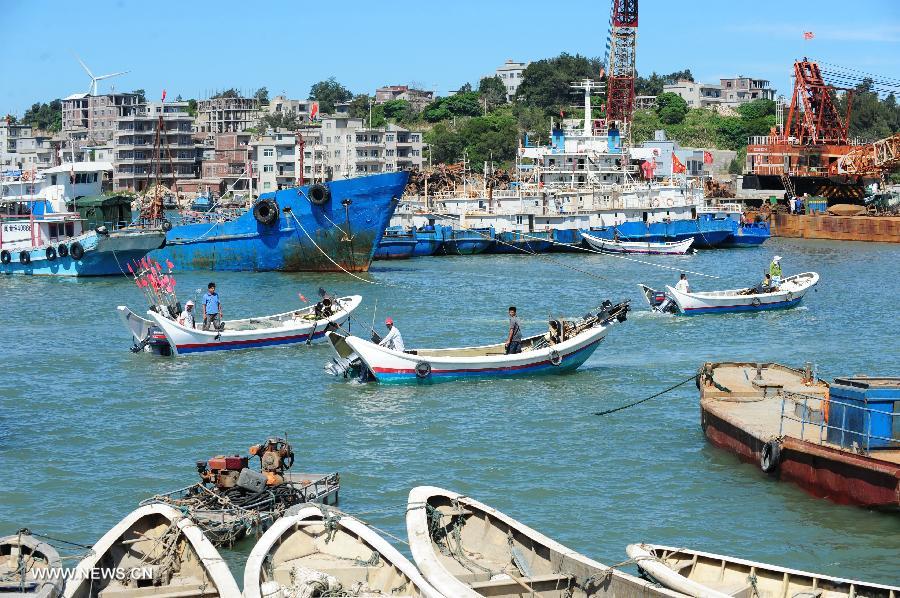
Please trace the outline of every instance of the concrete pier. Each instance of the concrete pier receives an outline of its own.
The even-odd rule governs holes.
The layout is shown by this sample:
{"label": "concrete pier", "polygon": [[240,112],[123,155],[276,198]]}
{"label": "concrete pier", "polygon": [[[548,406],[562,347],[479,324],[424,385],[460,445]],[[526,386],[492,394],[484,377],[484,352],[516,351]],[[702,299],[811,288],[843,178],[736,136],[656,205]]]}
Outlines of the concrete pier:
{"label": "concrete pier", "polygon": [[773,215],[771,230],[773,236],[795,238],[843,240],[900,243],[900,217],[874,216],[836,216],[816,214],[812,215],[798,215],[778,213]]}

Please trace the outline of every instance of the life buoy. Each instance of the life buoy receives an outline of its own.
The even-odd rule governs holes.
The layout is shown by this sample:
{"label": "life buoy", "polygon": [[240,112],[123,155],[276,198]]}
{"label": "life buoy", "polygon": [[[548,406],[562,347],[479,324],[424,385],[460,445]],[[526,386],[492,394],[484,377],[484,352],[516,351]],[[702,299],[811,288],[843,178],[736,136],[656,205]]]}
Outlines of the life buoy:
{"label": "life buoy", "polygon": [[161,227],[164,232],[168,232],[172,230],[173,226],[171,222],[165,219],[162,223]]}
{"label": "life buoy", "polygon": [[561,364],[562,358],[559,352],[555,349],[551,349],[550,354],[549,352],[550,363],[555,366],[559,366]]}
{"label": "life buoy", "polygon": [[5,265],[5,264],[9,264],[11,261],[11,255],[9,251],[7,250],[4,250],[0,251],[0,262]]}
{"label": "life buoy", "polygon": [[658,207],[659,205],[659,200],[657,199],[652,199],[650,203],[650,206],[654,208]]}
{"label": "life buoy", "polygon": [[57,253],[59,257],[64,258],[68,256],[69,254],[69,250],[66,244],[60,244],[57,248]]}
{"label": "life buoy", "polygon": [[57,257],[57,253],[55,249],[51,246],[47,246],[45,253],[47,261],[54,261]]}
{"label": "life buoy", "polygon": [[77,241],[72,243],[69,249],[69,253],[73,260],[80,260],[84,255],[85,251],[81,243]]}
{"label": "life buoy", "polygon": [[326,204],[331,198],[331,191],[325,184],[317,183],[309,187],[307,196],[312,204],[319,206]]}
{"label": "life buoy", "polygon": [[424,379],[429,377],[431,373],[432,369],[430,363],[425,361],[421,361],[415,364],[415,374],[418,379]]}
{"label": "life buoy", "polygon": [[667,206],[670,207],[674,206],[674,201],[672,198],[668,198],[666,204],[667,202]]}
{"label": "life buoy", "polygon": [[19,260],[21,264],[26,265],[30,264],[31,260],[30,255],[28,251],[21,251],[19,255]]}
{"label": "life buoy", "polygon": [[760,456],[760,466],[762,470],[767,473],[772,473],[778,468],[781,458],[781,445],[779,441],[775,440],[767,441],[762,448]]}
{"label": "life buoy", "polygon": [[254,205],[253,214],[256,220],[261,224],[268,226],[274,225],[278,221],[279,209],[278,205],[273,199],[264,199],[259,201]]}
{"label": "life buoy", "polygon": [[757,297],[753,297],[751,301],[751,304],[755,307],[757,307],[761,305],[761,302],[759,298]]}
{"label": "life buoy", "polygon": [[104,236],[108,236],[109,232],[108,228],[104,225],[100,225],[95,228],[95,232],[100,235]]}

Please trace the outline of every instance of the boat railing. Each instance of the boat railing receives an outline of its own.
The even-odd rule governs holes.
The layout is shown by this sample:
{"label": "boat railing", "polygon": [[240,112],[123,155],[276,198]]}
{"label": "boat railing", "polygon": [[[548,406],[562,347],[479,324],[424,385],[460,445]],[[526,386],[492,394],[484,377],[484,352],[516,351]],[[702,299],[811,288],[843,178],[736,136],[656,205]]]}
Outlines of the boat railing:
{"label": "boat railing", "polygon": [[[785,391],[782,395],[781,417],[779,436],[785,436],[785,422],[795,422],[800,424],[800,440],[815,441],[822,445],[834,445],[868,454],[873,446],[883,448],[900,448],[900,438],[873,433],[873,419],[881,420],[881,427],[890,430],[896,430],[900,423],[900,412],[889,412],[829,398]],[[890,425],[884,425],[884,421],[889,421]],[[833,421],[837,414],[839,421]]]}

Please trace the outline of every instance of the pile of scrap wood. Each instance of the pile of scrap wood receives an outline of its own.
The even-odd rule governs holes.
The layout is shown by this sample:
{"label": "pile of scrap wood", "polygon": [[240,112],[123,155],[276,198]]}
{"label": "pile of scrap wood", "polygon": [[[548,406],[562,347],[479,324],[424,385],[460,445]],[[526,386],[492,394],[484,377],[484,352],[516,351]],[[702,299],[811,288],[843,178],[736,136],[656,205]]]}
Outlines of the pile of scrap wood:
{"label": "pile of scrap wood", "polygon": [[462,186],[463,180],[464,167],[462,163],[454,164],[441,164],[421,170],[411,170],[405,193],[412,195],[424,195],[426,188],[426,180],[428,193],[432,194],[455,191],[458,186]]}
{"label": "pile of scrap wood", "polygon": [[704,196],[711,198],[735,198],[735,192],[733,183],[729,181],[720,181],[712,179],[707,179],[704,186]]}

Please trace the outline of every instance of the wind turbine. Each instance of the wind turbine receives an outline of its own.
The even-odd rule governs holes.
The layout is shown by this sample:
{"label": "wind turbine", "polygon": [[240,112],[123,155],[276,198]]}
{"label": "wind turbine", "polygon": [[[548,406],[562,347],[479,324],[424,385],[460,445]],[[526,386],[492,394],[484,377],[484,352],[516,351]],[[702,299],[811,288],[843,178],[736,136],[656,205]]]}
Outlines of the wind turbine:
{"label": "wind turbine", "polygon": [[89,86],[88,94],[95,97],[97,94],[98,82],[102,80],[126,74],[130,71],[118,72],[99,76],[95,76],[83,61],[76,56],[79,62],[91,79],[90,88]]}

